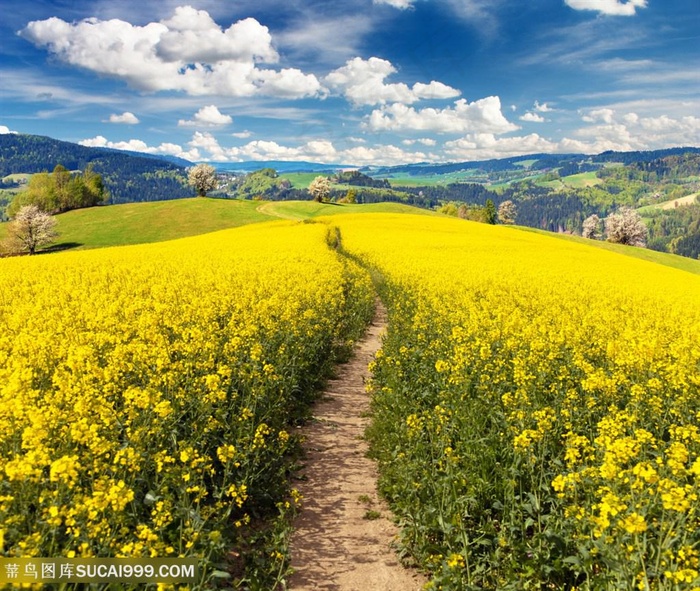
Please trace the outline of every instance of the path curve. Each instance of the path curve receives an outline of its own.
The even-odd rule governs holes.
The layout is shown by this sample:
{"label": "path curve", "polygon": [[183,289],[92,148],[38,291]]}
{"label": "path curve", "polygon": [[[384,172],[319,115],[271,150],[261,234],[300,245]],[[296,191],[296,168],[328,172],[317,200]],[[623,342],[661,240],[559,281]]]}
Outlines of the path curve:
{"label": "path curve", "polygon": [[276,202],[266,202],[256,207],[256,211],[272,217],[276,217],[284,219],[296,221],[300,221],[304,219],[304,216],[289,214],[283,214],[278,212],[275,208]]}
{"label": "path curve", "polygon": [[399,531],[390,519],[390,512],[377,493],[377,468],[366,456],[368,447],[362,436],[368,423],[369,397],[364,388],[368,365],[381,345],[381,335],[386,325],[386,310],[379,301],[374,318],[365,337],[356,347],[354,356],[348,363],[337,367],[337,377],[330,381],[324,395],[314,408],[314,417],[304,429],[305,465],[302,472],[306,479],[302,479],[297,487],[304,497],[302,509],[296,520],[290,544],[293,573],[287,581],[290,590],[361,591],[418,591],[426,581],[419,573],[401,565],[391,545]]}

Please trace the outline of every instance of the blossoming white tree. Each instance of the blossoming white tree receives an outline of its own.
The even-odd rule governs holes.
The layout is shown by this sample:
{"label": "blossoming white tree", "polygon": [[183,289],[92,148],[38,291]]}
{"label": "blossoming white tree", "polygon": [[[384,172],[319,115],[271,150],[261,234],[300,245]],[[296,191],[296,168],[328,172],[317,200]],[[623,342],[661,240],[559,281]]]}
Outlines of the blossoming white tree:
{"label": "blossoming white tree", "polygon": [[331,184],[329,178],[322,176],[316,176],[309,186],[309,192],[315,201],[322,202],[327,200],[331,191]]}
{"label": "blossoming white tree", "polygon": [[601,221],[598,215],[592,214],[583,221],[582,234],[583,238],[594,239],[598,240],[602,237],[601,226]]}
{"label": "blossoming white tree", "polygon": [[55,230],[56,224],[55,218],[49,214],[41,210],[35,205],[27,205],[20,208],[13,221],[8,226],[8,250],[12,253],[27,252],[32,256],[39,247],[52,242],[58,235]]}
{"label": "blossoming white tree", "polygon": [[218,186],[218,181],[216,175],[216,169],[211,165],[200,163],[189,169],[188,176],[188,181],[190,185],[194,187],[199,197],[204,197],[208,191],[216,189]]}
{"label": "blossoming white tree", "polygon": [[642,247],[646,246],[646,239],[648,234],[648,230],[641,217],[636,211],[628,207],[622,207],[619,211],[608,216],[605,220],[605,229],[608,241],[621,244]]}

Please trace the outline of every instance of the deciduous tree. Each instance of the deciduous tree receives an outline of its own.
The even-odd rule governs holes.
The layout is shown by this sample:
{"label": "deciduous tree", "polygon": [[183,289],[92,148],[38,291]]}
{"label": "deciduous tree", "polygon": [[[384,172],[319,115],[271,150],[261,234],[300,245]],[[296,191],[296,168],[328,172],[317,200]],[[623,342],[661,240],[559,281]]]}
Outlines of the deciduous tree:
{"label": "deciduous tree", "polygon": [[583,221],[582,230],[582,235],[584,238],[600,240],[602,236],[601,227],[601,220],[598,215],[592,214]]}
{"label": "deciduous tree", "polygon": [[55,230],[56,222],[54,217],[42,211],[35,205],[27,205],[22,207],[8,227],[7,250],[12,253],[28,252],[32,256],[39,247],[51,242],[58,236]]}
{"label": "deciduous tree", "polygon": [[310,184],[308,189],[310,194],[315,201],[320,202],[327,201],[331,191],[331,184],[329,178],[322,176],[316,176]]}
{"label": "deciduous tree", "polygon": [[517,210],[516,206],[514,202],[510,200],[506,200],[499,205],[498,212],[498,221],[503,224],[514,224],[517,214]]}
{"label": "deciduous tree", "polygon": [[623,207],[616,213],[609,215],[605,220],[605,229],[607,236],[609,242],[641,247],[646,246],[646,242],[648,231],[640,215],[634,210],[628,207]]}
{"label": "deciduous tree", "polygon": [[107,196],[101,175],[95,173],[90,164],[83,173],[72,173],[59,163],[54,169],[52,173],[45,172],[33,174],[30,179],[26,189],[17,194],[8,208],[9,217],[14,217],[23,206],[35,205],[41,210],[50,214],[60,213],[74,209],[89,207],[97,205],[103,202]]}
{"label": "deciduous tree", "polygon": [[200,163],[189,169],[188,174],[188,183],[197,191],[197,195],[201,197],[205,197],[207,192],[216,189],[218,186],[218,181],[216,175],[216,169],[212,166],[204,163]]}

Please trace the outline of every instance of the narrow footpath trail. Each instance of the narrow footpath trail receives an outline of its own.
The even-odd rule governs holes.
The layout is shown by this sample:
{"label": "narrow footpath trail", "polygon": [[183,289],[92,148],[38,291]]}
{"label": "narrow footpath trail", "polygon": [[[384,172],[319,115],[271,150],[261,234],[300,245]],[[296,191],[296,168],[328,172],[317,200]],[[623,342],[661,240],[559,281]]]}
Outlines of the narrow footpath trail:
{"label": "narrow footpath trail", "polygon": [[386,325],[386,309],[378,302],[375,317],[365,337],[356,347],[354,356],[348,363],[337,367],[337,377],[330,381],[324,395],[314,408],[314,417],[304,429],[305,466],[302,471],[306,478],[297,487],[303,495],[302,509],[296,520],[291,542],[291,563],[295,572],[288,580],[288,589],[295,590],[358,591],[418,591],[426,581],[417,571],[405,568],[400,564],[391,544],[397,536],[397,528],[390,520],[390,512],[377,493],[377,471],[373,462],[366,457],[368,447],[362,436],[368,422],[369,396],[364,390],[368,364],[381,345],[380,337]]}

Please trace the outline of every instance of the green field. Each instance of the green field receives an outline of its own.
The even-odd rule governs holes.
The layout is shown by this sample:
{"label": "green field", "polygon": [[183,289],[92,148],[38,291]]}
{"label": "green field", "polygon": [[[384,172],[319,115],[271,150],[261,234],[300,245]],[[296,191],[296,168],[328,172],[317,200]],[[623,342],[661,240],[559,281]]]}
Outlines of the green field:
{"label": "green field", "polygon": [[540,186],[552,188],[583,188],[597,185],[603,183],[603,180],[597,177],[595,172],[586,172],[567,176],[551,181],[547,181],[536,183]]}
{"label": "green field", "polygon": [[296,220],[301,220],[323,216],[345,214],[368,213],[408,213],[428,215],[440,215],[435,212],[398,203],[354,204],[319,203],[311,201],[283,201],[279,202],[266,202],[259,206],[258,211],[273,217]]}
{"label": "green field", "polygon": [[[55,246],[59,248],[95,248],[109,246],[155,242],[196,235],[257,222],[270,220],[270,216],[257,212],[258,202],[191,198],[178,200],[114,205],[75,210],[57,216],[59,237]],[[6,224],[0,224],[0,240],[6,235]]]}
{"label": "green field", "polygon": [[293,188],[298,189],[307,189],[315,177],[322,176],[318,173],[312,172],[292,172],[288,173],[280,173],[279,177],[287,180],[291,183]]}
{"label": "green field", "polygon": [[487,180],[485,176],[474,170],[469,170],[444,174],[424,175],[397,174],[375,178],[386,178],[390,183],[393,188],[408,187],[445,185],[453,183],[468,182],[484,182]]}
{"label": "green field", "polygon": [[689,205],[695,203],[700,195],[700,193],[694,193],[680,198],[642,207],[637,209],[638,213],[643,216],[646,214],[656,210],[670,210],[682,205]]}

